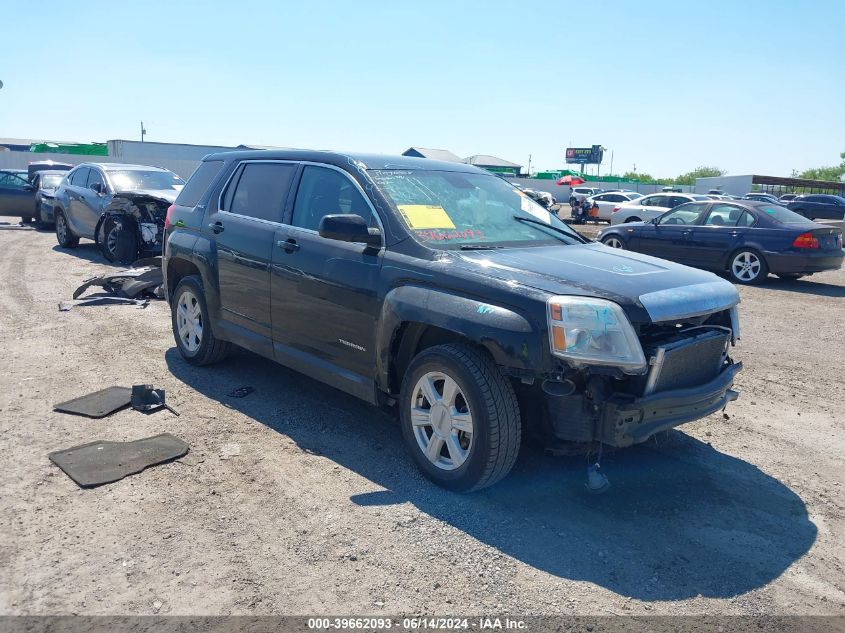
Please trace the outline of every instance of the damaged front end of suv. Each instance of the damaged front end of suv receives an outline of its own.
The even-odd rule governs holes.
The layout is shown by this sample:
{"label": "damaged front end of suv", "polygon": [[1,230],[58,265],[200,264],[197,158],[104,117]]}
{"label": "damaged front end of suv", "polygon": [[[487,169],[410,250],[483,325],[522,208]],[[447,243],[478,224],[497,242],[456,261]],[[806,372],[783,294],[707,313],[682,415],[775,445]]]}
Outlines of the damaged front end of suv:
{"label": "damaged front end of suv", "polygon": [[166,211],[174,200],[146,193],[121,192],[116,194],[99,219],[95,232],[95,240],[109,261],[127,264],[141,258],[161,255]]}
{"label": "damaged front end of suv", "polygon": [[632,320],[618,304],[604,299],[562,296],[551,297],[547,304],[551,352],[557,363],[557,371],[541,383],[545,395],[543,417],[552,436],[563,445],[598,443],[614,447],[624,447],[643,442],[658,433],[703,417],[724,408],[739,395],[731,386],[742,365],[731,358],[730,349],[739,338],[738,294],[732,285],[721,281],[642,294],[637,301],[647,316],[646,320]]}

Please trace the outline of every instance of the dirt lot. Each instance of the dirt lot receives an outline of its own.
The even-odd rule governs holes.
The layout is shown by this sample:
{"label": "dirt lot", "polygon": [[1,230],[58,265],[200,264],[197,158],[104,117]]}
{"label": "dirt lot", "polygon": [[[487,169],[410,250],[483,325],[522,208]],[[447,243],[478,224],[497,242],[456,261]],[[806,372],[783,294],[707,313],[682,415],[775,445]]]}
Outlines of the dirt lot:
{"label": "dirt lot", "polygon": [[[429,484],[415,472],[392,416],[244,351],[218,367],[198,369],[183,363],[173,345],[167,305],[84,307],[61,313],[56,308],[83,279],[108,268],[91,244],[61,251],[50,232],[0,230],[0,442],[5,465],[0,492],[0,614],[473,614],[499,612],[530,614],[845,614],[843,486],[845,439],[842,426],[845,271],[789,283],[773,280],[761,288],[742,288],[743,339],[735,355],[746,364],[737,384],[743,395],[727,411],[685,426],[666,441],[606,456],[604,465],[614,487],[602,497],[584,493],[584,458],[551,458],[534,449],[524,449],[514,474],[498,486],[471,496],[452,495]],[[97,489],[82,490],[48,461],[47,452],[99,439],[128,440],[170,431],[192,445],[186,457]],[[100,421],[53,413],[52,404],[108,386],[146,382],[162,387],[181,416],[123,411]],[[243,399],[227,398],[226,393],[245,384],[256,391]],[[227,444],[238,444],[240,455],[224,456]]]}

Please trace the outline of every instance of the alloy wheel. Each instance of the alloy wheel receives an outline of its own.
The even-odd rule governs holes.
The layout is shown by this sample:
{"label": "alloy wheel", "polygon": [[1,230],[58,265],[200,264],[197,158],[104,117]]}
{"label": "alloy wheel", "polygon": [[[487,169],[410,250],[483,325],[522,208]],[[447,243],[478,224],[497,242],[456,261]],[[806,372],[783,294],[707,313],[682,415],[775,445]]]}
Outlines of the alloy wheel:
{"label": "alloy wheel", "polygon": [[111,226],[105,238],[106,247],[108,252],[112,254],[113,257],[116,252],[117,244],[120,232],[122,227],[119,223],[112,221]]}
{"label": "alloy wheel", "polygon": [[620,239],[616,237],[610,237],[602,242],[607,246],[614,248],[623,249],[624,245]]}
{"label": "alloy wheel", "polygon": [[734,276],[741,281],[748,282],[755,280],[759,276],[762,266],[759,257],[755,254],[749,251],[745,251],[738,254],[733,260],[731,265],[731,269]]}
{"label": "alloy wheel", "polygon": [[176,320],[178,335],[181,343],[188,352],[196,352],[202,343],[203,329],[203,320],[201,307],[197,298],[191,291],[186,290],[180,295],[177,305]]}
{"label": "alloy wheel", "polygon": [[468,402],[461,388],[453,378],[442,372],[435,371],[424,374],[417,382],[411,393],[411,421],[413,433],[418,446],[428,460],[435,466],[443,470],[455,470],[465,463],[472,449],[474,430],[473,419]]}
{"label": "alloy wheel", "polygon": [[63,213],[57,213],[55,218],[56,226],[56,230],[59,242],[62,244],[66,241],[67,235],[67,227],[65,219]]}

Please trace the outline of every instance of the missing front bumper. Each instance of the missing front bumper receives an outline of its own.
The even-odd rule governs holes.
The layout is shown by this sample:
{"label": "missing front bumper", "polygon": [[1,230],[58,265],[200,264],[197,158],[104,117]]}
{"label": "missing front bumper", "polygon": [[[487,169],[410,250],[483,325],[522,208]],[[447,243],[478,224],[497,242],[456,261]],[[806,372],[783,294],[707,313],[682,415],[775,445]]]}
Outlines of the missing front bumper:
{"label": "missing front bumper", "polygon": [[597,434],[600,441],[613,446],[622,447],[643,442],[656,433],[702,418],[723,408],[730,402],[737,399],[739,393],[731,389],[736,374],[743,368],[741,362],[726,366],[717,378],[705,385],[656,393],[626,402],[621,398],[611,398],[604,407]]}
{"label": "missing front bumper", "polygon": [[621,394],[612,394],[603,401],[589,399],[582,394],[560,397],[546,396],[546,405],[553,434],[557,440],[584,443],[600,442],[615,447],[624,447],[643,442],[655,434],[704,417],[725,407],[727,403],[737,399],[738,393],[732,389],[734,378],[742,368],[742,363],[726,364],[715,380],[692,387],[662,391],[637,398]]}

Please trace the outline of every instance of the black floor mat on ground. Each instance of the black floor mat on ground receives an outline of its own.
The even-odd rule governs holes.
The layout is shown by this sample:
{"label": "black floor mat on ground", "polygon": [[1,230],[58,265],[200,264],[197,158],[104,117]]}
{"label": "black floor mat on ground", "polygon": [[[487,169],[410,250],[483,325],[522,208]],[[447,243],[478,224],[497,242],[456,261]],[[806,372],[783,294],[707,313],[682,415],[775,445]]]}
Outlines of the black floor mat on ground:
{"label": "black floor mat on ground", "polygon": [[118,410],[130,406],[132,389],[125,387],[113,386],[102,390],[55,405],[53,410],[95,418],[102,418]]}
{"label": "black floor mat on ground", "polygon": [[187,453],[189,448],[185,442],[170,434],[163,434],[129,442],[120,442],[98,441],[50,453],[48,458],[61,469],[81,487],[93,487],[117,481],[129,475],[141,472],[148,467],[178,458]]}

